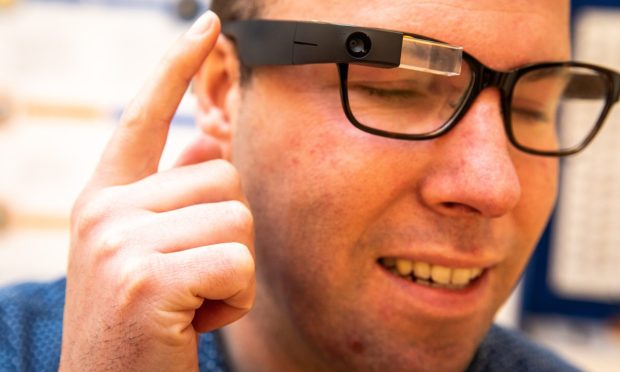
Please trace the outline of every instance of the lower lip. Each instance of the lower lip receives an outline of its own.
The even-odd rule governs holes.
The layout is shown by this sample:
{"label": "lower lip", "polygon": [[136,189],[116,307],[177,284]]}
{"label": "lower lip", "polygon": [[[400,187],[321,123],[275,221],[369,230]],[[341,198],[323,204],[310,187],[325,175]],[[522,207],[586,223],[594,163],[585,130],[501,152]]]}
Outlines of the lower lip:
{"label": "lower lip", "polygon": [[481,310],[487,302],[485,299],[488,295],[488,289],[490,286],[490,278],[489,271],[492,269],[485,269],[482,274],[467,286],[458,290],[443,288],[437,288],[417,283],[408,279],[402,278],[391,273],[378,263],[377,268],[381,275],[385,277],[387,283],[390,288],[386,291],[392,299],[389,302],[396,301],[409,309],[418,311],[434,317],[449,318],[459,318],[466,317]]}

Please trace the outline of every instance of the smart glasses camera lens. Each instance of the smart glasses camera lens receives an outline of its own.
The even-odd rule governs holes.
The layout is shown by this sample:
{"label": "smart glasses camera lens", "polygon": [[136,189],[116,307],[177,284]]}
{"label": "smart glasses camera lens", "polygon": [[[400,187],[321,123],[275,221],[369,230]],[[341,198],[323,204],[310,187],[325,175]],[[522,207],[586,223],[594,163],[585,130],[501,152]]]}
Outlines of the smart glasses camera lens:
{"label": "smart glasses camera lens", "polygon": [[348,37],[346,43],[346,47],[348,52],[352,57],[357,58],[362,58],[368,55],[370,51],[371,47],[371,41],[369,37],[365,34],[361,32],[355,32]]}

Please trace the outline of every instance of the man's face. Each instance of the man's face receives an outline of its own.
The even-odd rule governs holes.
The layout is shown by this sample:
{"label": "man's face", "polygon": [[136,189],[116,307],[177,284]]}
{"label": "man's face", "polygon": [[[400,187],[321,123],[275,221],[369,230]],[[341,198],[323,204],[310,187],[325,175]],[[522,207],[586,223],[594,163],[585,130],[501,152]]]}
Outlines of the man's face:
{"label": "man's face", "polygon": [[[258,282],[257,306],[249,317],[268,342],[282,342],[278,349],[302,359],[311,355],[335,368],[440,370],[461,369],[467,364],[492,321],[494,314],[510,293],[524,267],[547,220],[556,196],[557,160],[527,155],[513,148],[505,137],[497,91],[487,88],[454,129],[441,138],[428,141],[405,141],[380,137],[359,131],[348,122],[341,108],[335,64],[257,68],[244,90],[238,115],[234,118],[232,159],[241,172],[243,183],[255,217]],[[568,5],[566,1],[448,0],[440,2],[408,1],[313,1],[276,2],[267,9],[263,18],[322,21],[392,29],[420,34],[460,46],[490,67],[504,71],[527,63],[568,58]],[[378,263],[386,257],[433,265],[452,276],[456,269],[482,269],[482,275],[461,289],[429,286],[398,277]]]}

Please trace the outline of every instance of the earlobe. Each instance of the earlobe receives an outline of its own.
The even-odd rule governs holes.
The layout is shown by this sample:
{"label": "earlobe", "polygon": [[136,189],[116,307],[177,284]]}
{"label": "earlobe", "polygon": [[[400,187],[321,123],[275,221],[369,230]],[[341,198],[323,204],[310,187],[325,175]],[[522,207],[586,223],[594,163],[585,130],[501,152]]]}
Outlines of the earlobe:
{"label": "earlobe", "polygon": [[197,101],[196,123],[202,133],[215,139],[221,147],[224,158],[228,159],[231,139],[232,128],[237,107],[239,88],[239,64],[233,44],[221,34],[214,48],[194,78],[192,89]]}

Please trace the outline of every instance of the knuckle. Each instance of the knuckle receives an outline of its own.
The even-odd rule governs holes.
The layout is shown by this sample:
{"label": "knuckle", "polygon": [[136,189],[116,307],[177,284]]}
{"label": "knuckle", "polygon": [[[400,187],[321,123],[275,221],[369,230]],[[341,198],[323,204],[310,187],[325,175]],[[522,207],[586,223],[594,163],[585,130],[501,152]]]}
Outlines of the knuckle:
{"label": "knuckle", "polygon": [[253,216],[249,208],[244,204],[240,201],[234,200],[228,202],[228,212],[230,213],[233,223],[233,224],[238,231],[238,233],[244,236],[253,233],[254,225],[254,221]]}
{"label": "knuckle", "polygon": [[134,303],[138,298],[146,298],[148,294],[153,293],[152,289],[155,284],[155,280],[158,276],[157,273],[161,265],[160,260],[156,256],[148,259],[143,259],[139,260],[136,258],[125,261],[122,267],[119,271],[117,285],[117,293],[122,294],[120,298],[121,302],[126,305]]}
{"label": "knuckle", "polygon": [[136,98],[134,98],[126,107],[123,111],[120,121],[123,124],[127,126],[132,126],[141,121],[141,117],[142,115],[141,111],[135,106],[138,106]]}
{"label": "knuckle", "polygon": [[235,259],[237,270],[244,276],[251,277],[254,273],[254,258],[250,252],[250,249],[243,244],[239,243],[232,243],[230,248],[232,251]]}
{"label": "knuckle", "polygon": [[77,235],[78,238],[82,238],[92,233],[111,214],[113,205],[111,193],[103,190],[90,198],[86,197],[80,198],[76,202],[71,212],[71,224],[73,232]]}
{"label": "knuckle", "polygon": [[254,259],[248,247],[240,243],[231,243],[227,250],[228,266],[233,276],[244,280],[241,281],[245,282],[249,281],[255,275],[255,264]]}
{"label": "knuckle", "polygon": [[129,232],[125,228],[110,227],[100,233],[97,240],[96,251],[97,256],[102,257],[109,257],[126,248],[131,244],[131,237]]}
{"label": "knuckle", "polygon": [[150,107],[146,99],[142,97],[135,97],[128,106],[124,110],[120,122],[122,127],[127,129],[138,128],[142,126],[146,123],[158,128],[167,125],[172,118],[170,115],[162,117],[155,115],[153,111],[148,107]]}
{"label": "knuckle", "polygon": [[132,127],[136,126],[145,121],[145,113],[140,102],[138,97],[134,97],[131,101],[125,108],[123,111],[120,122],[127,127]]}
{"label": "knuckle", "polygon": [[192,65],[191,61],[184,57],[188,46],[188,39],[183,37],[179,39],[178,43],[168,50],[166,54],[162,58],[154,73],[154,79],[159,79],[167,77],[173,74],[185,84],[189,84],[193,75],[185,71],[192,71]]}
{"label": "knuckle", "polygon": [[237,168],[228,161],[221,159],[217,159],[213,161],[215,166],[218,172],[218,178],[230,187],[235,190],[241,190],[241,179]]}

